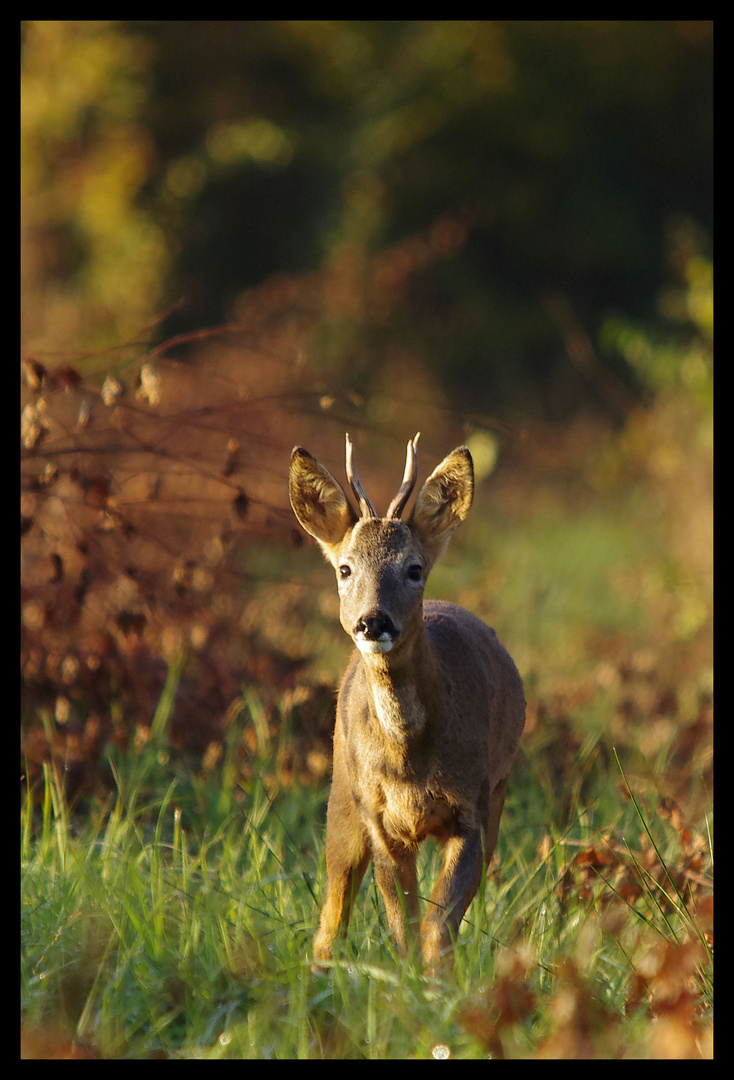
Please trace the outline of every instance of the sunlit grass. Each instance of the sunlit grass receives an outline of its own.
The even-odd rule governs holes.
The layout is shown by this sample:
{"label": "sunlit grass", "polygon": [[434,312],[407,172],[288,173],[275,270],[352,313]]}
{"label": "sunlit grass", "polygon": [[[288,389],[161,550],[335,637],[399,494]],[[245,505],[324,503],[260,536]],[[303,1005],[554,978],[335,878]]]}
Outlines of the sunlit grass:
{"label": "sunlit grass", "polygon": [[[322,828],[325,792],[267,783],[269,760],[255,761],[254,779],[246,784],[231,773],[229,799],[222,799],[221,776],[172,775],[159,747],[149,744],[141,754],[114,760],[117,794],[82,817],[68,808],[59,776],[48,767],[39,806],[27,799],[22,816],[22,1008],[25,1022],[32,1031],[51,1026],[104,1057],[318,1058],[323,1057],[428,1058],[442,1045],[455,1057],[532,1056],[570,1024],[568,1039],[596,1039],[602,1050],[647,1054],[647,1027],[638,1007],[625,1015],[638,969],[651,950],[694,942],[698,950],[690,977],[697,987],[693,1011],[705,1033],[711,981],[706,928],[685,885],[674,885],[683,861],[681,827],[650,817],[640,798],[625,798],[620,770],[589,747],[569,799],[561,800],[543,756],[522,764],[509,794],[496,862],[465,919],[456,947],[455,973],[433,982],[396,957],[374,881],[368,874],[353,915],[349,936],[328,974],[314,977],[309,968],[311,942],[323,885]],[[420,861],[422,895],[428,896],[437,871],[437,852],[427,848]],[[710,834],[707,828],[699,879],[711,874]],[[591,855],[614,844],[615,860],[597,865]],[[593,1005],[591,1019],[581,1022],[579,1010],[586,997]],[[640,835],[654,838],[654,864]]]}
{"label": "sunlit grass", "polygon": [[[24,815],[23,926],[22,998],[29,1024],[51,1021],[110,1056],[182,1053],[191,1039],[215,1049],[226,1017],[247,1010],[250,1001],[269,997],[274,970],[303,969],[315,911],[309,876],[316,868],[301,848],[312,839],[291,834],[287,802],[270,799],[263,788],[255,784],[236,811],[222,818],[214,832],[196,825],[205,807],[185,778],[169,783],[162,796],[149,798],[140,758],[125,776],[125,763],[118,762],[118,795],[114,805],[94,812],[78,830],[71,825],[57,778],[47,770],[42,821],[31,825],[29,804]],[[152,748],[146,753],[151,774],[158,765]],[[219,794],[213,782],[204,796],[215,802]]]}

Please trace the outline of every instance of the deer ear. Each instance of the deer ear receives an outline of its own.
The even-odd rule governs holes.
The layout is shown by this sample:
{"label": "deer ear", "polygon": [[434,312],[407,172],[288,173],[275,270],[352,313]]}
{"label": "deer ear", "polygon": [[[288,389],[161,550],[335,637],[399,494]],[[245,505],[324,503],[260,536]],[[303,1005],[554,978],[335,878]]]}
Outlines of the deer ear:
{"label": "deer ear", "polygon": [[332,560],[333,550],[343,539],[346,533],[357,521],[357,516],[349,502],[342,487],[316,459],[300,446],[292,450],[289,475],[289,493],[292,509],[301,526],[318,541],[327,559]]}
{"label": "deer ear", "polygon": [[432,562],[436,561],[443,553],[453,532],[466,517],[472,504],[474,484],[472,459],[467,447],[459,447],[453,451],[442,461],[425,482],[419,493],[409,524],[429,552]]}

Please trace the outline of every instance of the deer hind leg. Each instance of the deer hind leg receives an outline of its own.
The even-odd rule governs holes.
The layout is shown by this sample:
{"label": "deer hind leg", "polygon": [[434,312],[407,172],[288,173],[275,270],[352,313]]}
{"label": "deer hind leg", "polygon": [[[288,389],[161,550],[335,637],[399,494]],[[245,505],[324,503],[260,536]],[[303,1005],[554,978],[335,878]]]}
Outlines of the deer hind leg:
{"label": "deer hind leg", "polygon": [[501,816],[509,778],[506,777],[496,785],[490,796],[486,828],[483,835],[478,831],[463,837],[455,837],[448,840],[444,848],[444,864],[431,898],[431,907],[424,920],[421,929],[424,961],[429,970],[435,971],[441,963],[449,959],[453,939],[457,935],[460,923],[479,887],[483,866],[488,866],[496,846]]}
{"label": "deer hind leg", "polygon": [[493,855],[497,841],[500,821],[509,779],[509,775],[495,785],[490,797],[487,827],[484,840],[485,848],[485,862],[488,866]]}

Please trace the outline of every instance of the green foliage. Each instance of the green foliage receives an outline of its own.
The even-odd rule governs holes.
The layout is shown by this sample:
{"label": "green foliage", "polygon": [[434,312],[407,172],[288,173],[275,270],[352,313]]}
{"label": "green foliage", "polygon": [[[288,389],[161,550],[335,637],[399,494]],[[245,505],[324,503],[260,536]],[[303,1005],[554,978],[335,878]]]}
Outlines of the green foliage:
{"label": "green foliage", "polygon": [[681,280],[662,289],[658,299],[658,311],[665,318],[667,333],[652,334],[647,327],[621,318],[610,319],[601,329],[600,346],[605,351],[621,353],[649,390],[657,395],[681,391],[691,394],[703,413],[709,414],[712,406],[713,380],[713,266],[701,253],[698,238],[690,226],[682,222],[671,236],[670,260],[679,272]]}

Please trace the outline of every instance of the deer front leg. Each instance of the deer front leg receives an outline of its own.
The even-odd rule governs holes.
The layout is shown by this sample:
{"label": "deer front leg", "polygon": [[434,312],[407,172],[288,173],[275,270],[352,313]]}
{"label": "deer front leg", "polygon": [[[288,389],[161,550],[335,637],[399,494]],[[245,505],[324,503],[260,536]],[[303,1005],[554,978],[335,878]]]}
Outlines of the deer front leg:
{"label": "deer front leg", "polygon": [[483,854],[481,830],[477,828],[464,837],[452,837],[445,843],[442,870],[431,897],[430,908],[423,921],[421,928],[424,965],[434,973],[450,955],[452,938],[456,936],[461,921],[479,886],[483,864]]}
{"label": "deer front leg", "polygon": [[340,858],[333,859],[328,874],[327,896],[321,911],[319,928],[314,941],[312,970],[317,974],[323,962],[332,960],[333,954],[333,944],[339,933],[346,933],[353,901],[357,893],[369,861],[369,852],[366,848],[358,863],[352,864]]}
{"label": "deer front leg", "polygon": [[375,877],[384,901],[387,919],[391,934],[401,955],[406,957],[409,953],[419,914],[415,852],[407,848],[393,849],[382,844],[376,845],[373,840]]}
{"label": "deer front leg", "polygon": [[334,940],[340,932],[345,933],[353,904],[370,858],[368,839],[347,785],[339,772],[335,769],[327,812],[326,846],[327,888],[326,898],[322,908],[319,928],[314,941],[312,971],[319,972],[321,962],[332,960]]}

